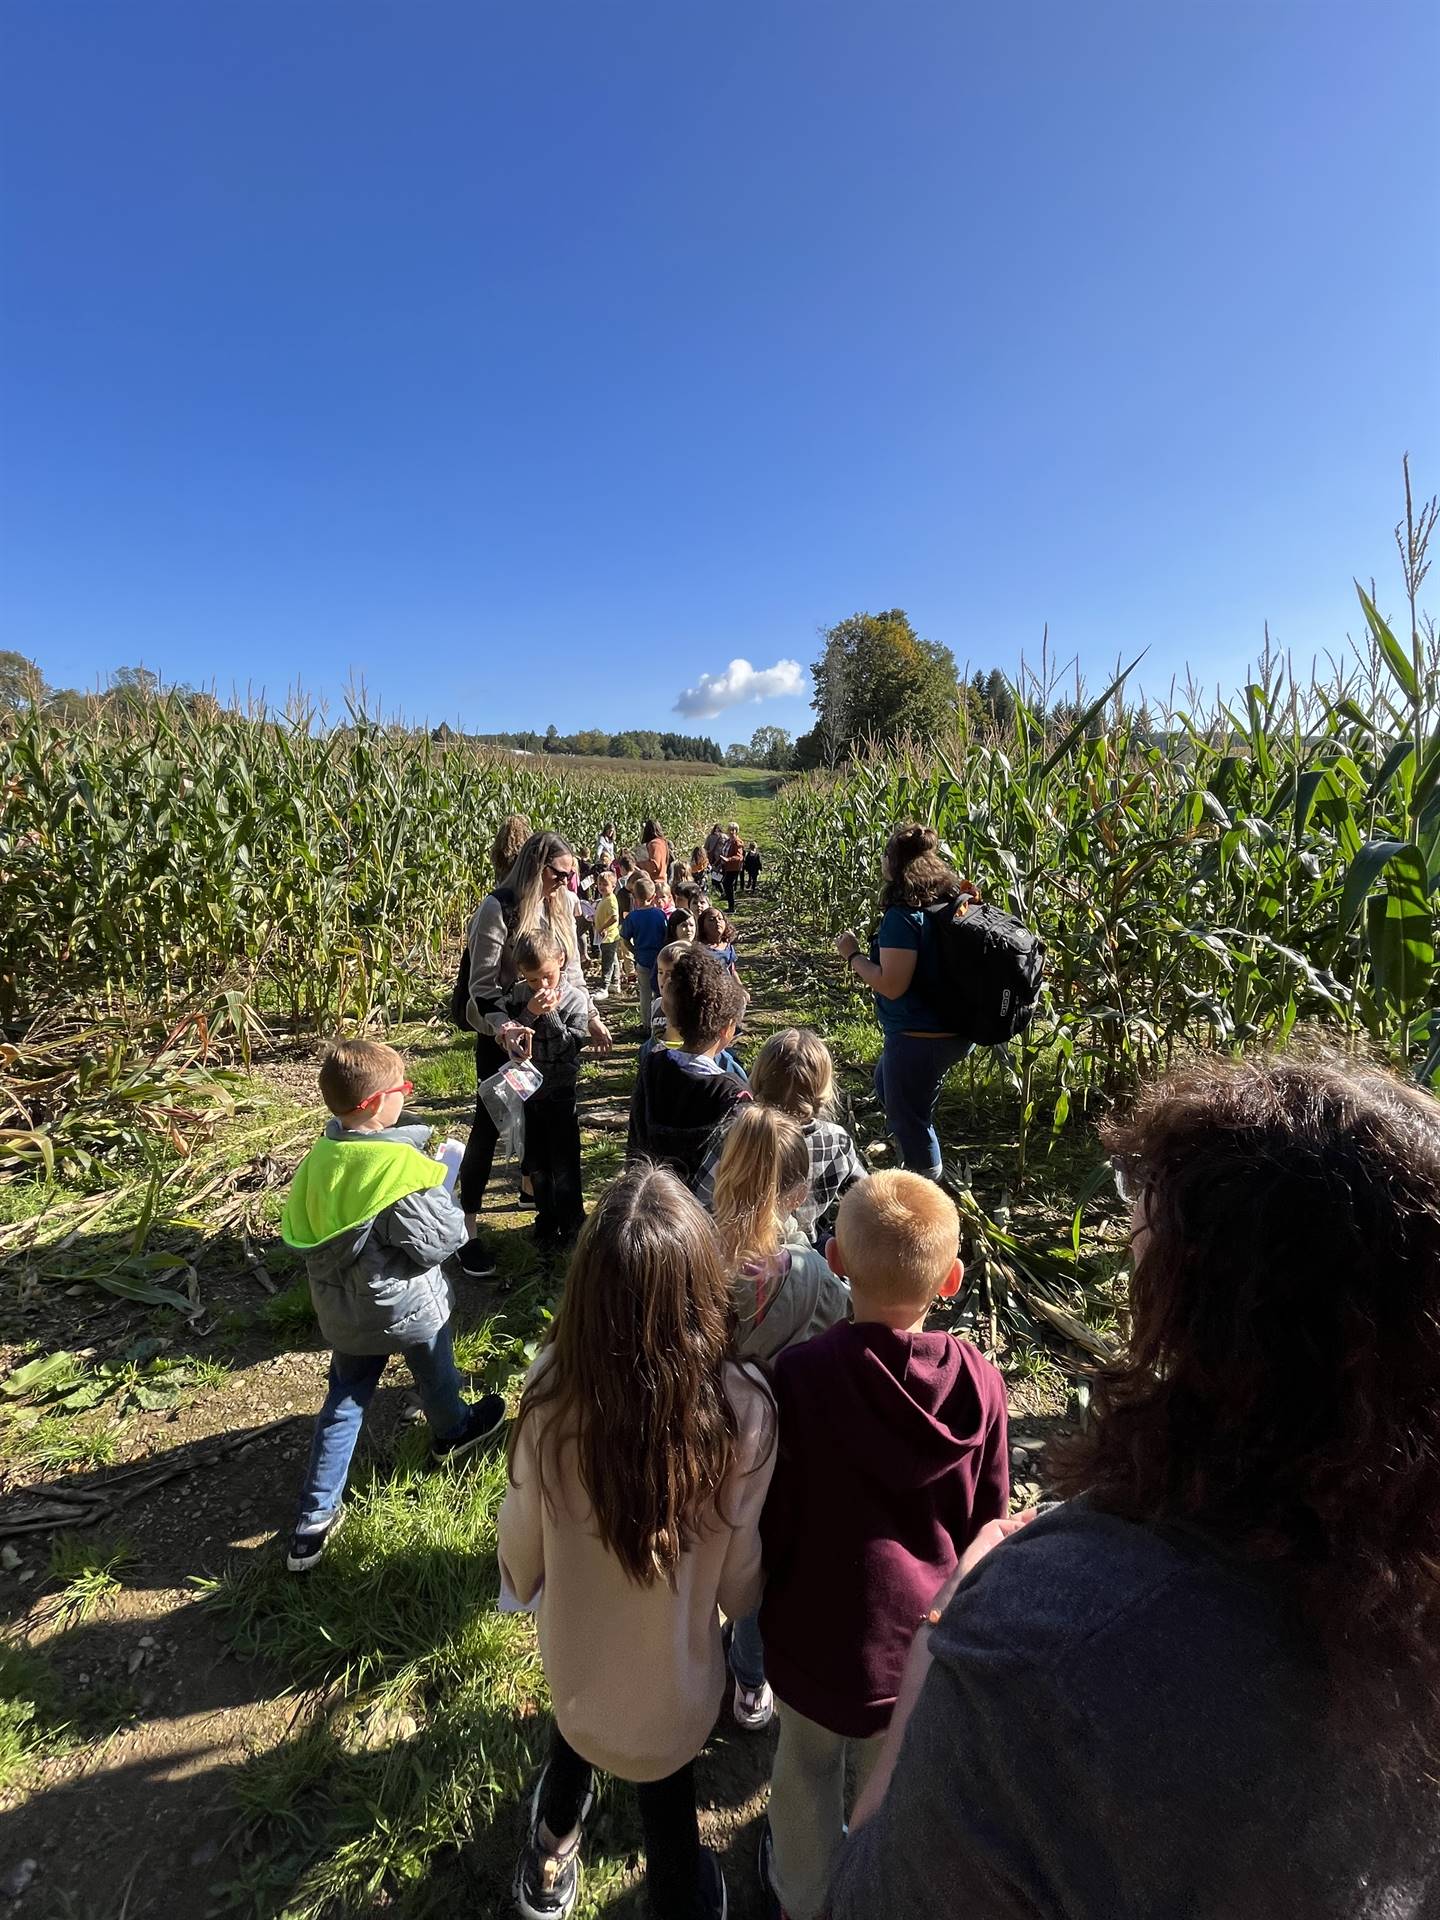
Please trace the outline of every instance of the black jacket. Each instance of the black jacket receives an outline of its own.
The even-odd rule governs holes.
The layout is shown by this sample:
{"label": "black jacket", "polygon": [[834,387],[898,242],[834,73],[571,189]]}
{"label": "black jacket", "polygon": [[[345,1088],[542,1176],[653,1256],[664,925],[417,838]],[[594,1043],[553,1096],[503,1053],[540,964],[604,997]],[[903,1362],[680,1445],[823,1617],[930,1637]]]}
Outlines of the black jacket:
{"label": "black jacket", "polygon": [[737,1106],[750,1099],[749,1093],[732,1074],[701,1072],[679,1061],[670,1048],[652,1047],[642,1060],[631,1104],[627,1150],[628,1158],[649,1157],[674,1169],[689,1186],[694,1182],[713,1135],[726,1124]]}

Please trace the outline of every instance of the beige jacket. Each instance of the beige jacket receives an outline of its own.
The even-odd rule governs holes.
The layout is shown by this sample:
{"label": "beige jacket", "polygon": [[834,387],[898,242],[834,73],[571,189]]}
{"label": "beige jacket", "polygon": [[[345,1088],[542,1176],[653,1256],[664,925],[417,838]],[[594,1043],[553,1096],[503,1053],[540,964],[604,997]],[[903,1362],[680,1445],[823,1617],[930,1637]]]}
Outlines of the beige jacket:
{"label": "beige jacket", "polygon": [[539,1596],[536,1611],[540,1649],[558,1725],[568,1743],[589,1763],[632,1783],[662,1779],[696,1757],[712,1730],[725,1679],[719,1615],[737,1619],[754,1611],[762,1594],[759,1518],[774,1466],[774,1414],[769,1392],[754,1370],[731,1364],[726,1385],[740,1425],[736,1461],[720,1503],[730,1524],[715,1518],[698,1543],[681,1557],[674,1591],[663,1580],[644,1588],[632,1581],[593,1531],[589,1503],[574,1471],[573,1448],[562,1454],[563,1474],[558,1484],[551,1469],[548,1503],[539,1497],[533,1444],[548,1409],[525,1424],[498,1523],[501,1576],[520,1602]]}

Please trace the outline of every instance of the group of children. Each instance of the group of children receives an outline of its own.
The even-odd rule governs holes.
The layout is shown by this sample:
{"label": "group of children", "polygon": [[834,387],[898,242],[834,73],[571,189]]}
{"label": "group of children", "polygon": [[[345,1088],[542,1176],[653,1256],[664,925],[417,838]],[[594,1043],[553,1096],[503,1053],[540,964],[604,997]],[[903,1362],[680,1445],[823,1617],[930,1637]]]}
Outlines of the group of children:
{"label": "group of children", "polygon": [[[631,1102],[627,1169],[600,1198],[579,1236],[548,1342],[528,1375],[510,1438],[510,1483],[499,1520],[502,1603],[533,1609],[556,1715],[549,1755],[532,1798],[513,1894],[526,1920],[563,1920],[578,1898],[580,1842],[596,1767],[637,1784],[652,1905],[662,1920],[727,1910],[720,1864],[699,1842],[692,1763],[709,1736],[728,1651],[736,1723],[759,1731],[780,1707],[780,1734],[759,1866],[770,1913],[815,1920],[843,1829],[846,1751],[864,1779],[893,1710],[910,1637],[976,1532],[1009,1507],[1005,1395],[999,1374],[967,1342],[924,1326],[931,1305],[960,1286],[958,1214],[940,1188],[910,1173],[871,1174],[832,1112],[833,1062],[817,1034],[792,1028],[768,1038],[746,1076],[726,1062],[746,1005],[723,920],[706,903],[686,933],[654,906],[656,876],[634,870],[597,876],[601,964],[614,921],[599,910],[625,883],[632,902],[619,930],[658,1001]],[[463,1404],[449,1336],[453,1294],[443,1266],[465,1238],[461,1214],[423,1150],[427,1130],[398,1124],[408,1083],[392,1049],[357,1040],[333,1049],[320,1073],[333,1120],[298,1172],[284,1218],[285,1238],[306,1254],[321,1329],[335,1350],[288,1565],[299,1572],[316,1564],[334,1527],[363,1412],[390,1352],[407,1359],[430,1421],[436,1464],[463,1457],[504,1430],[500,1396]],[[513,1016],[532,1025],[543,1090],[527,1104],[527,1161],[548,1205],[580,1209],[579,1130],[550,1124],[545,1102],[573,1117],[575,1059],[585,1034],[584,994],[567,985],[545,935],[517,943]]]}

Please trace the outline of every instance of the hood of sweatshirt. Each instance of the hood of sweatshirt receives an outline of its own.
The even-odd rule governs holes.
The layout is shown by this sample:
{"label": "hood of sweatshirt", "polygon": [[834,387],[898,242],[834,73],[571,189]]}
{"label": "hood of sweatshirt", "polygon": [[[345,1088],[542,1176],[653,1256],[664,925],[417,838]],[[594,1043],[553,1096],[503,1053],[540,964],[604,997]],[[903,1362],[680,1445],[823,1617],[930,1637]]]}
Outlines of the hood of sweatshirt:
{"label": "hood of sweatshirt", "polygon": [[852,1323],[833,1328],[823,1340],[795,1350],[792,1364],[820,1358],[819,1348],[836,1342],[835,1361],[825,1381],[832,1432],[848,1473],[878,1489],[929,1483],[952,1471],[959,1461],[982,1446],[1004,1395],[997,1376],[975,1349],[943,1330],[900,1333],[874,1323]]}
{"label": "hood of sweatshirt", "polygon": [[406,1195],[442,1185],[446,1169],[422,1151],[431,1134],[428,1125],[400,1126],[375,1132],[353,1132],[332,1121],[298,1166],[282,1217],[281,1234],[287,1244],[306,1254],[323,1245],[345,1260],[356,1256],[367,1241],[376,1216]]}

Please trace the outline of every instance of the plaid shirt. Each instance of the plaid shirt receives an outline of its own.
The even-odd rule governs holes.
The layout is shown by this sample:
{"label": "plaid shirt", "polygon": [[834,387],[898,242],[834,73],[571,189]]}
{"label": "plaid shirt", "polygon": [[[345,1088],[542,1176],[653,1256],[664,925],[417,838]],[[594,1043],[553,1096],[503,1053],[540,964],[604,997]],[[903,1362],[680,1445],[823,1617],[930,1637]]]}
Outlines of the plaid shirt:
{"label": "plaid shirt", "polygon": [[[817,1119],[804,1126],[810,1160],[810,1188],[808,1198],[796,1208],[793,1217],[802,1236],[813,1244],[832,1231],[840,1198],[849,1186],[869,1173],[846,1130],[831,1120]],[[710,1144],[692,1189],[706,1209],[712,1208],[715,1172],[724,1143],[723,1132]]]}

